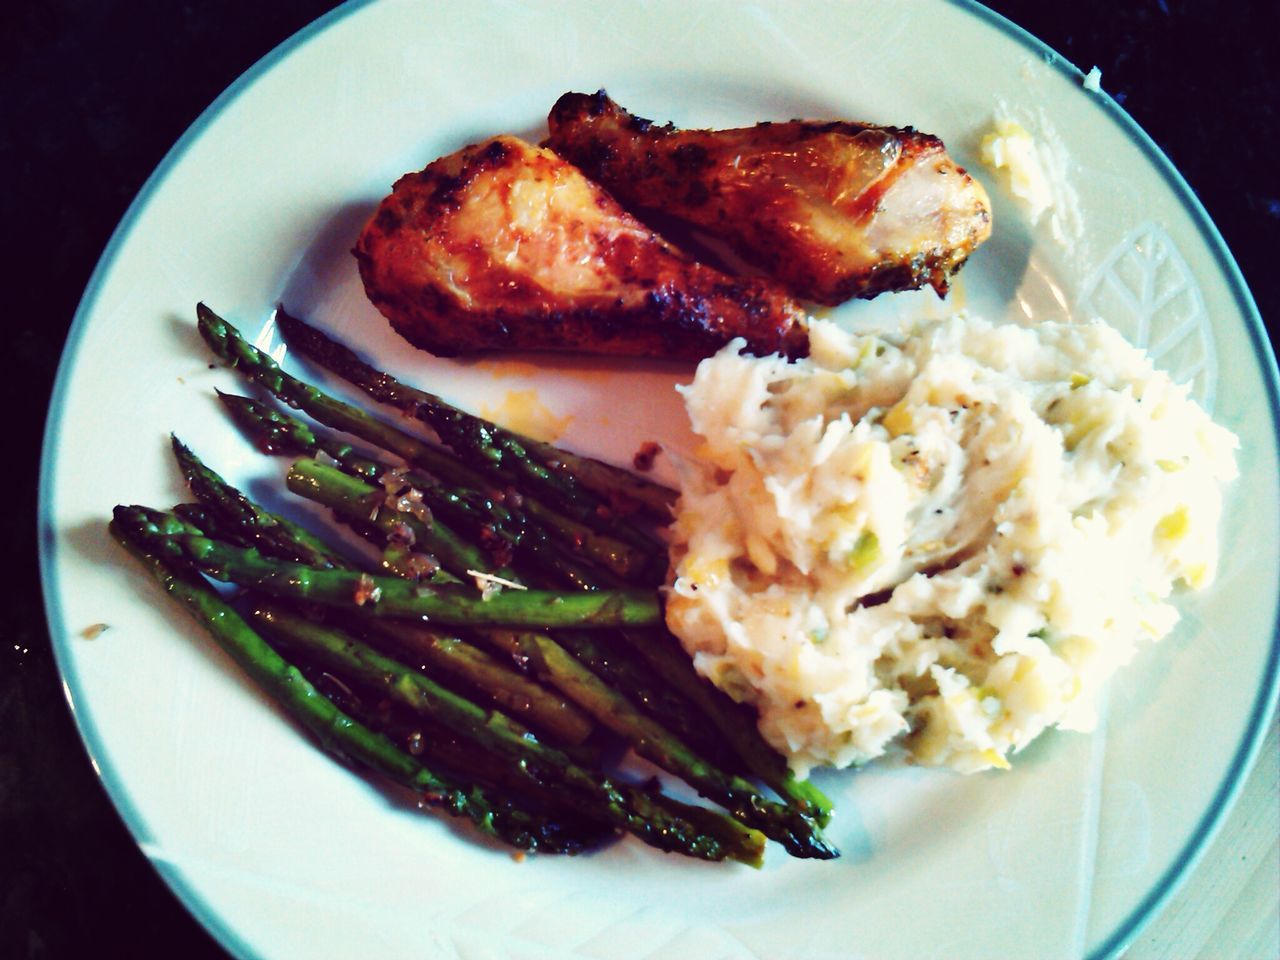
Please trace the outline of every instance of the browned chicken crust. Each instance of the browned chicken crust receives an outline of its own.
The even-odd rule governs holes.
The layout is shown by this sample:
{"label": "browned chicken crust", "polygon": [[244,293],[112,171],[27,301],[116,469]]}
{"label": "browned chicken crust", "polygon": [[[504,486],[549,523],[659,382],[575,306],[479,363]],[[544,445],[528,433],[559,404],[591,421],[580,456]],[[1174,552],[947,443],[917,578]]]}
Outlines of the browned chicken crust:
{"label": "browned chicken crust", "polygon": [[930,285],[943,296],[950,276],[991,232],[990,206],[985,190],[948,156],[940,139],[914,130],[844,122],[791,121],[730,130],[680,130],[669,124],[661,127],[625,111],[601,91],[593,95],[564,94],[550,112],[548,145],[614,194],[629,209],[659,211],[715,236],[800,297],[828,304]]}
{"label": "browned chicken crust", "polygon": [[509,136],[501,136],[435,161],[422,171],[401,177],[362,232],[354,251],[368,297],[407,340],[441,356],[491,350],[550,350],[664,358],[699,358],[710,355],[734,337],[745,337],[752,352],[798,355],[808,351],[803,311],[785,293],[766,281],[731,277],[698,263],[642,225],[580,171],[548,150]]}

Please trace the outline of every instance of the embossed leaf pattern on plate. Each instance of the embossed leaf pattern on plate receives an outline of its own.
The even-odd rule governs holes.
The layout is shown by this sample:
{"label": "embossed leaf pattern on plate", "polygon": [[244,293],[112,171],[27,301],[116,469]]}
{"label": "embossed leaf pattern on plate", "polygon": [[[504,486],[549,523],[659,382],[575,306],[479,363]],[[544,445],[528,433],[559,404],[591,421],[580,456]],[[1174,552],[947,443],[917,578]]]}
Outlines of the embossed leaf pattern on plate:
{"label": "embossed leaf pattern on plate", "polygon": [[1133,230],[1112,250],[1087,281],[1080,298],[1081,313],[1087,317],[1099,317],[1120,331],[1130,342],[1146,351],[1157,367],[1166,371],[1178,382],[1191,384],[1191,394],[1208,413],[1213,411],[1217,373],[1214,343],[1207,310],[1199,287],[1169,234],[1157,224],[1146,223]]}

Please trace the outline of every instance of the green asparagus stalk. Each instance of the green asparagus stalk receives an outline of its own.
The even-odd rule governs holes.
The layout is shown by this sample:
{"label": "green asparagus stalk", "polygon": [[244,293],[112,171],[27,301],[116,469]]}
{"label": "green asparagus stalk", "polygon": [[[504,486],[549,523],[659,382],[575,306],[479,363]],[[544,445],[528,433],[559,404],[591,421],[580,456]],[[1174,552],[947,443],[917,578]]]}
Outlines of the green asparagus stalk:
{"label": "green asparagus stalk", "polygon": [[550,558],[554,544],[568,560],[595,565],[627,582],[653,581],[661,572],[651,554],[607,536],[544,507],[535,500],[525,500],[519,509],[481,491],[447,487],[420,472],[403,470],[380,460],[361,455],[353,446],[331,433],[313,428],[294,417],[255,400],[218,391],[218,395],[238,425],[266,452],[334,459],[342,471],[370,482],[378,482],[388,475],[398,475],[423,494],[430,508],[453,518],[464,513],[478,529],[489,526],[502,536],[512,531],[521,545],[531,553],[531,562],[546,566],[561,562],[560,557]]}
{"label": "green asparagus stalk", "polygon": [[465,576],[472,570],[512,579],[517,575],[510,569],[495,563],[488,554],[462,538],[429,513],[418,514],[389,509],[387,492],[318,461],[304,458],[295,462],[287,475],[286,484],[291,491],[330,508],[345,519],[368,522],[387,541],[408,540],[407,546],[428,552],[457,576]]}
{"label": "green asparagus stalk", "polygon": [[346,566],[345,562],[335,551],[300,525],[265,510],[252,502],[215,472],[209,469],[192,450],[175,436],[171,436],[172,450],[193,494],[224,523],[235,526],[247,541],[265,553],[317,567]]}
{"label": "green asparagus stalk", "polygon": [[[439,566],[433,557],[397,546],[384,547],[382,556],[376,565],[359,565],[335,553],[331,565],[347,569],[363,569],[367,572],[386,571],[404,578],[437,586],[456,586],[464,582]],[[278,546],[255,539],[201,503],[184,503],[174,507],[173,514],[195,528],[192,532],[243,547],[255,547],[265,555],[298,563],[295,553],[283,539]],[[382,543],[381,531],[361,530],[362,535],[372,542]]]}
{"label": "green asparagus stalk", "polygon": [[544,732],[556,742],[572,745],[582,744],[594,729],[594,723],[581,709],[463,640],[425,627],[381,621],[371,625],[379,647],[389,648],[400,659],[419,665],[424,673],[433,675],[438,672],[467,682],[512,716]]}
{"label": "green asparagus stalk", "polygon": [[[672,490],[627,470],[590,457],[581,456],[481,420],[482,425],[492,430],[500,443],[512,441],[554,471],[563,473],[572,478],[571,482],[605,498],[644,510],[651,518],[661,523],[670,522],[672,508],[678,495]],[[399,407],[407,413],[418,415],[418,407],[433,407],[445,416],[460,415],[473,421],[480,420],[448,404],[437,396],[398,383],[387,375],[372,371],[375,379],[368,379],[369,390],[380,390],[379,400]],[[328,368],[330,364],[320,357],[332,351],[332,359],[346,366],[349,361],[339,353],[344,350],[353,360],[355,356],[282,309],[277,310],[277,322],[288,341],[300,343],[302,351]],[[352,366],[353,374],[360,369]]]}
{"label": "green asparagus stalk", "polygon": [[441,448],[413,436],[372,416],[359,408],[336,399],[284,372],[273,360],[242,337],[234,327],[218,316],[202,303],[197,305],[198,330],[212,351],[247,378],[258,384],[288,405],[302,410],[321,423],[351,434],[394,454],[448,483],[480,490],[489,484],[484,476],[460,463],[456,457]]}
{"label": "green asparagus stalk", "polygon": [[[607,688],[616,691],[655,719],[674,736],[723,769],[737,773],[747,773],[745,765],[702,714],[685,699],[661,683],[652,671],[609,631],[555,630],[554,635],[505,630],[499,628],[471,634],[476,642],[494,652],[504,652],[517,664],[574,700],[575,677],[560,679],[559,658],[550,656],[540,650],[548,636],[570,658],[604,681]],[[594,717],[595,711],[583,705]]]}
{"label": "green asparagus stalk", "polygon": [[255,550],[242,548],[189,533],[174,516],[138,507],[117,506],[115,519],[131,536],[161,555],[183,557],[213,578],[253,588],[272,595],[348,608],[365,616],[416,619],[449,625],[543,627],[569,626],[591,628],[654,624],[661,618],[660,604],[655,590],[622,590],[567,594],[540,590],[506,590],[488,597],[455,589],[435,589],[398,578],[379,577],[348,570],[312,568],[265,557]]}
{"label": "green asparagus stalk", "polygon": [[[758,865],[762,852],[763,837],[722,817],[717,836],[681,818],[669,815],[656,797],[576,765],[562,752],[521,734],[503,714],[484,710],[336,630],[298,616],[278,606],[264,603],[254,607],[253,618],[286,646],[303,648],[311,658],[380,688],[396,701],[435,720],[487,750],[505,755],[539,783],[559,782],[565,786],[564,799],[588,816],[601,817],[659,848],[711,860],[731,858]],[[733,844],[725,844],[724,837],[733,837]]]}
{"label": "green asparagus stalk", "polygon": [[539,741],[524,724],[497,708],[486,708],[445,687],[424,674],[362,642],[353,634],[312,616],[304,616],[275,601],[254,595],[250,604],[251,618],[274,640],[285,644],[319,665],[374,689],[418,713],[432,718],[457,732],[474,738],[491,736],[507,744],[528,744],[531,751],[558,755],[556,749]]}
{"label": "green asparagus stalk", "polygon": [[[245,547],[251,547],[255,545],[251,537],[247,535],[236,525],[201,502],[189,502],[176,505],[173,509],[174,515],[184,523],[190,526],[193,532]],[[279,558],[283,559],[294,559],[291,554]]]}
{"label": "green asparagus stalk", "polygon": [[201,578],[149,551],[131,538],[120,524],[112,523],[110,533],[143,565],[164,590],[206,628],[215,641],[292,719],[309,731],[326,751],[364,767],[419,793],[430,804],[452,815],[467,819],[482,833],[522,849],[558,853],[575,853],[596,846],[603,839],[595,823],[568,823],[532,814],[509,802],[494,798],[484,789],[439,776],[386,738],[343,713],[313,687],[297,669],[283,659],[223,600]]}
{"label": "green asparagus stalk", "polygon": [[[509,580],[521,579],[506,563],[518,549],[530,565],[554,575],[557,582],[582,590],[599,579],[555,551],[527,549],[537,544],[516,534],[508,535],[505,528],[495,523],[482,527],[487,549],[479,548],[447,526],[429,506],[455,496],[449,492],[404,503],[407,509],[430,515],[429,519],[391,508],[395,501],[382,487],[375,487],[354,476],[316,460],[303,458],[292,465],[287,477],[288,489],[306,498],[329,507],[345,520],[380,544],[408,541],[407,545],[428,549],[451,573],[463,578],[476,570]],[[421,491],[411,486],[405,500]]]}
{"label": "green asparagus stalk", "polygon": [[[352,351],[280,309],[276,315],[277,326],[290,346],[326,369],[346,379],[380,402],[391,405],[431,426],[445,443],[460,455],[468,457],[476,469],[518,484],[575,520],[642,546],[657,544],[635,527],[619,524],[615,507],[583,484],[566,467],[568,452],[557,452],[554,470],[532,453],[521,436],[450,405],[437,396],[407,386],[360,360]],[[626,499],[622,491],[615,491],[615,500]]]}

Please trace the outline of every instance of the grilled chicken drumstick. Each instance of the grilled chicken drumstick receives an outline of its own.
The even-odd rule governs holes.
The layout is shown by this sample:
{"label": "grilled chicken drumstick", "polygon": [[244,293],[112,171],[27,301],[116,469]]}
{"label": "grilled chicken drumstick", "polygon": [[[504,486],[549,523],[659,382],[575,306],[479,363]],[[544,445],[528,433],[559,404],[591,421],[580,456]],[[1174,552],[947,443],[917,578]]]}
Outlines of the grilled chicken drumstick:
{"label": "grilled chicken drumstick", "polygon": [[660,127],[625,111],[600,91],[594,95],[569,93],[561,97],[550,113],[548,145],[610,191],[627,207],[661,211],[717,237],[800,297],[834,305],[849,299],[930,285],[942,296],[950,276],[991,232],[990,206],[984,189],[948,157],[939,138],[912,130],[844,122],[762,123],[749,128],[714,131]]}
{"label": "grilled chicken drumstick", "polygon": [[550,151],[504,135],[436,161],[422,171],[401,177],[363,231],[354,250],[368,297],[404,337],[416,345],[441,355],[491,350],[552,350],[669,358],[702,358],[736,337],[744,337],[754,353],[807,353],[807,336],[800,307],[767,281],[731,277],[691,259],[624,211],[608,194]]}

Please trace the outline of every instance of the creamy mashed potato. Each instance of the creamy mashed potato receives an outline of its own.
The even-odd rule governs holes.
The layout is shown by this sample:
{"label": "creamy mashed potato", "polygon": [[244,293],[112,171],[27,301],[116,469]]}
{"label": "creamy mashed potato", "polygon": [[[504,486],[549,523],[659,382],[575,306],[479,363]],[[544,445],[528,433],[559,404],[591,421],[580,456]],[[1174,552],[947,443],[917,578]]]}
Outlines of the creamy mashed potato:
{"label": "creamy mashed potato", "polygon": [[1033,224],[1046,211],[1053,207],[1054,199],[1049,177],[1043,167],[1036,142],[1024,127],[1007,118],[998,118],[992,130],[981,139],[979,151],[980,161],[993,170],[1007,173],[1010,192],[1027,204]]}
{"label": "creamy mashed potato", "polygon": [[1214,578],[1222,484],[1235,476],[1235,437],[1215,424],[1171,380],[1107,326],[1048,323],[1026,329],[959,315],[896,338],[848,334],[829,322],[814,322],[809,359],[742,357],[740,340],[700,364],[694,382],[682,391],[701,447],[682,467],[682,493],[671,541],[676,575],[666,617],[701,672],[730,694],[759,708],[762,733],[798,770],[865,762],[899,743],[914,761],[970,772],[1000,766],[1047,727],[1089,730],[1099,687],[1139,646],[1169,633],[1179,616],[1169,601],[1176,584],[1202,588]]}

